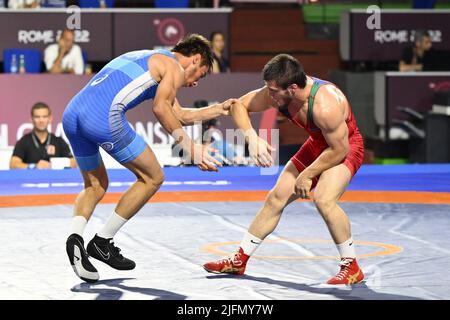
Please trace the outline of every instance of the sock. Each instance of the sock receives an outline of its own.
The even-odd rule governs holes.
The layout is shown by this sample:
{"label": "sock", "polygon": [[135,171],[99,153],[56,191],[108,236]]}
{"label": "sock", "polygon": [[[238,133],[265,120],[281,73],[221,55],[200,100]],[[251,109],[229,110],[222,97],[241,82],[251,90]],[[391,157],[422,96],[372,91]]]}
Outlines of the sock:
{"label": "sock", "polygon": [[87,223],[87,219],[86,218],[82,216],[77,215],[73,217],[72,221],[71,230],[71,234],[77,234],[81,236],[83,236],[83,233]]}
{"label": "sock", "polygon": [[356,258],[355,245],[352,237],[349,238],[349,239],[342,243],[336,245],[339,252],[341,258]]}
{"label": "sock", "polygon": [[113,212],[113,213],[103,227],[97,234],[99,237],[109,239],[109,238],[113,238],[114,236],[118,231],[128,220],[123,218],[120,216],[115,212]]}
{"label": "sock", "polygon": [[248,232],[246,232],[240,246],[243,250],[246,255],[251,256],[256,250],[262,242],[263,240],[260,239],[254,236]]}

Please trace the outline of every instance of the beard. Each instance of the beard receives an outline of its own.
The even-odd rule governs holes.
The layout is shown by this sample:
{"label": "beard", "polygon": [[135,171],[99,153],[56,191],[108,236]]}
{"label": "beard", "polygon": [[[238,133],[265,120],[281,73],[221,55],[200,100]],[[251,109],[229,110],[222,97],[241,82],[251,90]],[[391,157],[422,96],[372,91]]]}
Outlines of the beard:
{"label": "beard", "polygon": [[289,106],[293,99],[290,97],[284,97],[286,98],[282,98],[278,101],[276,101],[277,105],[280,107],[285,107]]}

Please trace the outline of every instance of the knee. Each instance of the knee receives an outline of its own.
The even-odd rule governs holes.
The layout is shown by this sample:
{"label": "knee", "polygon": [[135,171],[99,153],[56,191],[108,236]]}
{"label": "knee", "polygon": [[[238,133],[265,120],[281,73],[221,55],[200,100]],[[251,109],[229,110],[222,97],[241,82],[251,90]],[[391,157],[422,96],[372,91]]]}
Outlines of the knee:
{"label": "knee", "polygon": [[158,189],[160,188],[164,181],[165,177],[164,178],[164,174],[161,169],[160,171],[151,175],[146,175],[142,177],[142,179],[146,186],[150,187],[148,188],[154,190],[155,188]]}
{"label": "knee", "polygon": [[315,196],[314,198],[314,202],[316,207],[325,220],[328,220],[329,218],[332,213],[333,209],[336,205],[335,201],[322,196]]}
{"label": "knee", "polygon": [[159,189],[160,187],[163,183],[165,179],[164,173],[161,171],[159,171],[159,172],[156,176],[152,178],[152,183]]}
{"label": "knee", "polygon": [[279,191],[275,189],[272,189],[269,193],[266,199],[265,205],[274,213],[281,213],[281,212],[284,208],[285,202],[286,204],[285,196]]}
{"label": "knee", "polygon": [[90,186],[89,186],[95,195],[95,197],[101,200],[104,196],[105,195],[108,188],[109,183],[107,178],[102,179],[97,181],[92,181]]}

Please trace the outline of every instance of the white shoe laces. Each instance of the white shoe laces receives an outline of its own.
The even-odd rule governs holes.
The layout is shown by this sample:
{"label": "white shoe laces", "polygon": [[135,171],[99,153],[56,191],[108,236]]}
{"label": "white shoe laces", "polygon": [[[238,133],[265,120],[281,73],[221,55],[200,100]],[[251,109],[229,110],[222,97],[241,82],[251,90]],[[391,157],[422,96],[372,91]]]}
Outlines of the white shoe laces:
{"label": "white shoe laces", "polygon": [[353,259],[342,259],[340,263],[341,270],[339,272],[336,276],[337,279],[341,280],[347,277],[348,276],[349,268],[350,264],[352,263]]}
{"label": "white shoe laces", "polygon": [[239,259],[241,254],[240,252],[236,252],[233,257],[231,257],[225,258],[220,260],[219,263],[229,263],[236,266],[240,266],[242,265],[242,261]]}

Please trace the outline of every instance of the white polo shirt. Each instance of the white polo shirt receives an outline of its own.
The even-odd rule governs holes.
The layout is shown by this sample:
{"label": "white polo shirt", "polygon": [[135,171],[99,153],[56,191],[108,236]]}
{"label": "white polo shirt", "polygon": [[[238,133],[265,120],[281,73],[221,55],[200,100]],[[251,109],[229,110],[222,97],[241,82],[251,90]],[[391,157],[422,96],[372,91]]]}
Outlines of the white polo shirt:
{"label": "white polo shirt", "polygon": [[[74,69],[75,74],[80,75],[84,73],[84,64],[83,60],[82,51],[78,45],[74,44],[69,52],[63,57],[61,65],[63,69]],[[48,72],[53,66],[54,62],[58,56],[59,50],[59,46],[57,43],[48,46],[45,50],[44,55],[44,61]]]}
{"label": "white polo shirt", "polygon": [[[25,5],[29,5],[33,4],[34,0],[9,0],[8,3],[8,7],[11,9],[20,9],[25,8]],[[37,0],[38,6],[39,8],[40,6],[40,0]]]}

